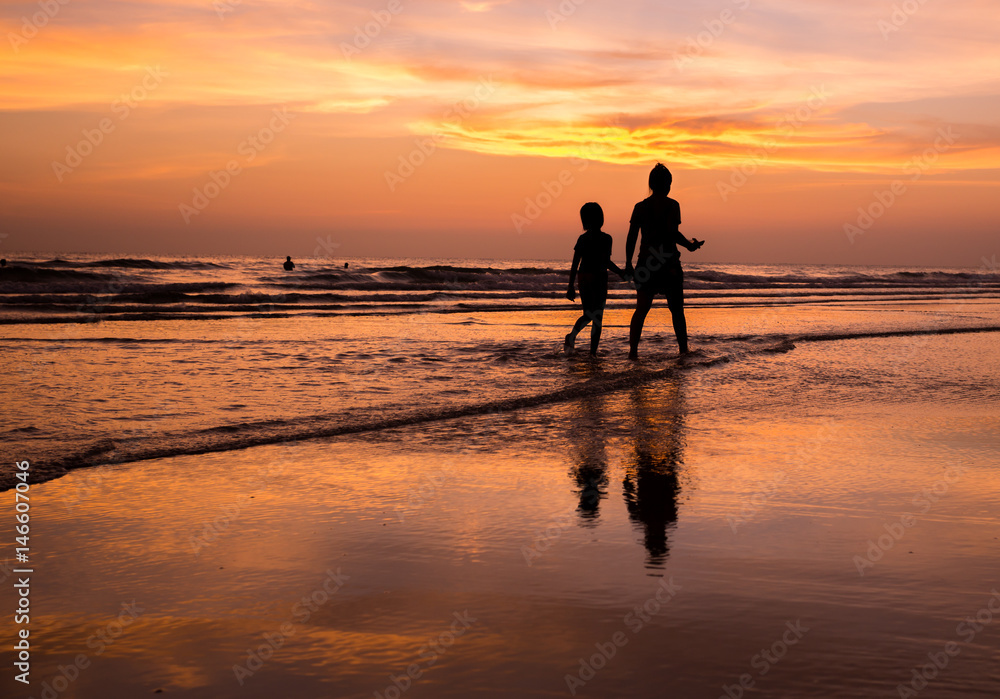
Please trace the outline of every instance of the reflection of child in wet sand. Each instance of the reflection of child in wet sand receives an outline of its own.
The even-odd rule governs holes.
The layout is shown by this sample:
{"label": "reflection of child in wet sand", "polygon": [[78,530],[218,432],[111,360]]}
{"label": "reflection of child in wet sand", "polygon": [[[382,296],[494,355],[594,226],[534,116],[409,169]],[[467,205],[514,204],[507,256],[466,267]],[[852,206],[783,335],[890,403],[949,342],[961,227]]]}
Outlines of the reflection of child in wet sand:
{"label": "reflection of child in wet sand", "polygon": [[608,283],[607,269],[613,269],[620,277],[624,273],[611,260],[613,240],[611,236],[601,230],[604,222],[604,214],[599,204],[590,201],[580,209],[581,222],[585,231],[579,238],[575,246],[567,296],[571,300],[575,299],[574,283],[579,269],[579,287],[583,312],[570,333],[566,335],[564,347],[567,353],[572,352],[576,337],[588,323],[592,323],[590,355],[596,356],[602,329],[603,312],[606,304]]}

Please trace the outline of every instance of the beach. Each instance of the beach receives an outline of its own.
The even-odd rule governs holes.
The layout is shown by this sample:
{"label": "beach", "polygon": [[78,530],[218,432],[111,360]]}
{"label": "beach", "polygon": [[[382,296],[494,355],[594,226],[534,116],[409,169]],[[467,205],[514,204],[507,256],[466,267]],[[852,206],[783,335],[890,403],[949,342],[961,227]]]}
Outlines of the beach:
{"label": "beach", "polygon": [[[679,360],[665,306],[653,306],[637,364],[625,360],[630,289],[613,289],[598,359],[562,355],[561,340],[580,310],[559,296],[566,272],[543,262],[460,265],[350,263],[358,277],[287,279],[249,263],[201,260],[230,268],[174,267],[170,284],[238,284],[234,287],[107,290],[108,279],[46,279],[33,297],[71,295],[35,303],[4,286],[5,402],[14,418],[5,437],[13,459],[31,461],[31,681],[10,696],[96,697],[175,696],[196,697],[802,697],[989,697],[998,693],[1000,505],[1000,352],[996,274],[988,270],[689,269],[689,326],[694,354]],[[101,258],[70,260],[71,271],[102,273]],[[4,639],[16,633],[9,614],[0,624]],[[5,516],[0,531],[12,541],[14,518]],[[164,294],[229,295],[225,298],[155,297]],[[16,658],[6,642],[0,656],[7,668]],[[6,491],[4,511],[14,512],[14,491]],[[160,284],[131,277],[118,284]]]}
{"label": "beach", "polygon": [[602,3],[581,0],[80,2],[33,0],[0,6],[7,40],[0,136],[0,442],[0,699],[1000,699],[1000,275],[997,197],[1000,186],[1000,2],[793,2],[789,0]]}

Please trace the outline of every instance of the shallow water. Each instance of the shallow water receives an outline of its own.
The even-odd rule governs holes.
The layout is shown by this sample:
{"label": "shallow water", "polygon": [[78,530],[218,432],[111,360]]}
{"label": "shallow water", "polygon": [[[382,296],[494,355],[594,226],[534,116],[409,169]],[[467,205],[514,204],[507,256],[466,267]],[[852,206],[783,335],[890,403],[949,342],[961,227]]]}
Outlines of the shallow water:
{"label": "shallow water", "polygon": [[[0,400],[8,409],[2,435],[13,452],[31,454],[37,463],[36,478],[52,477],[74,467],[220,450],[386,427],[387,421],[425,422],[461,412],[489,412],[562,399],[646,380],[677,357],[672,333],[662,325],[669,317],[665,309],[655,308],[643,338],[643,362],[636,366],[624,359],[629,311],[608,310],[599,364],[595,366],[563,356],[560,339],[575,318],[574,310],[438,315],[320,318],[247,318],[4,326],[0,346],[8,360],[0,369]],[[824,305],[813,306],[691,309],[688,324],[702,364],[785,348],[787,342],[822,341],[884,333],[914,334],[888,367],[869,365],[859,373],[864,352],[845,366],[834,352],[828,362],[847,388],[856,380],[892,380],[895,390],[904,390],[911,366],[934,359],[922,349],[934,332],[998,327],[1000,304],[986,299],[967,301]],[[12,469],[0,469],[0,486],[11,487]],[[968,388],[964,371],[956,378],[962,391]],[[586,329],[579,344],[589,342]]]}
{"label": "shallow water", "polygon": [[[136,697],[154,692],[191,697],[394,697],[393,676],[407,697],[519,696],[718,697],[736,694],[741,675],[755,697],[892,696],[951,641],[958,651],[919,693],[921,697],[988,697],[1000,691],[1000,621],[989,608],[1000,551],[1000,413],[1000,351],[995,333],[819,339],[776,354],[756,351],[789,335],[832,334],[849,309],[761,314],[759,330],[744,330],[745,319],[721,309],[690,314],[704,341],[702,357],[675,370],[669,340],[652,337],[638,370],[610,352],[600,363],[546,357],[554,326],[543,316],[509,330],[475,324],[438,327],[420,341],[432,355],[434,337],[468,347],[480,370],[464,369],[460,348],[444,361],[441,384],[466,389],[472,401],[522,389],[528,379],[558,388],[572,381],[599,388],[603,375],[653,368],[657,373],[627,386],[538,405],[285,444],[84,469],[32,488],[33,610],[33,691],[10,696],[40,696],[44,681],[66,687],[59,697]],[[849,332],[905,330],[940,322],[940,308],[906,306],[850,314]],[[431,381],[397,392],[381,403],[422,408],[447,399]],[[108,645],[93,638],[132,600],[143,611]],[[274,377],[272,384],[238,400],[249,405],[271,388],[277,407],[295,388]],[[70,682],[56,679],[79,653],[91,663]],[[372,341],[375,325],[353,327],[346,343]],[[269,658],[247,675],[248,648]],[[207,384],[201,410],[207,414],[220,392]],[[948,318],[953,326],[973,323],[978,309]],[[982,624],[972,638],[962,619],[979,614]],[[178,372],[137,359],[135,370]],[[415,351],[404,338],[392,349],[396,357]],[[5,639],[13,633],[9,614],[0,625]],[[10,540],[10,517],[4,517],[0,532]],[[131,390],[123,370],[118,391]],[[393,383],[374,370],[370,381]]]}

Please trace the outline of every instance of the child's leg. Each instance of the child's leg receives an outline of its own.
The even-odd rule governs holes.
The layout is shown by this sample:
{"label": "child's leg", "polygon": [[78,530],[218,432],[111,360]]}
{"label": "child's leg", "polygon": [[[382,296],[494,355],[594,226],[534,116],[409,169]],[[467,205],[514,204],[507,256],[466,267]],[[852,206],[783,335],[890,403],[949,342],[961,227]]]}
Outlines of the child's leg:
{"label": "child's leg", "polygon": [[591,311],[593,325],[591,331],[591,338],[590,353],[592,356],[596,356],[599,343],[602,331],[603,315],[603,308],[602,308]]}
{"label": "child's leg", "polygon": [[566,336],[565,347],[571,349],[577,336],[589,322],[593,320],[592,308],[594,304],[592,285],[581,280],[579,289],[580,293],[580,298],[583,309],[583,313],[576,322],[571,332]]}
{"label": "child's leg", "polygon": [[585,312],[576,322],[570,333],[566,335],[564,343],[564,349],[568,351],[573,349],[576,338],[590,320],[586,312]]}
{"label": "child's leg", "polygon": [[592,321],[586,312],[578,318],[570,334],[574,340],[577,336],[586,326],[586,325]]}

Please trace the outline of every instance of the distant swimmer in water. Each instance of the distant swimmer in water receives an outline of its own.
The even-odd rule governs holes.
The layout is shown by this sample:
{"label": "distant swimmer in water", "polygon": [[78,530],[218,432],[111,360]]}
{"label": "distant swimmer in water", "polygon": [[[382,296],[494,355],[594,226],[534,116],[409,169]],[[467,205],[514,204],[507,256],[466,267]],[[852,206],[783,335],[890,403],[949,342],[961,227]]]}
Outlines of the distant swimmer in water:
{"label": "distant swimmer in water", "polygon": [[[626,242],[626,277],[634,279],[637,291],[636,307],[630,323],[630,359],[635,359],[645,319],[657,294],[665,295],[671,313],[673,326],[681,354],[688,353],[688,338],[684,311],[683,276],[677,244],[691,251],[697,250],[705,243],[696,239],[689,240],[678,231],[681,219],[679,203],[668,196],[672,182],[672,175],[664,165],[658,163],[649,174],[648,183],[651,195],[635,205]],[[637,268],[632,268],[632,258],[641,231]]]}
{"label": "distant swimmer in water", "polygon": [[283,266],[286,271],[290,271],[294,270],[295,266],[294,262],[292,262],[291,257],[287,256]]}
{"label": "distant swimmer in water", "polygon": [[0,259],[0,268],[5,267],[6,267],[7,263],[6,257],[2,259]]}
{"label": "distant swimmer in water", "polygon": [[579,268],[579,287],[583,313],[576,322],[572,330],[565,338],[564,348],[567,353],[573,352],[576,337],[588,323],[592,323],[590,349],[590,356],[596,356],[602,329],[603,312],[606,304],[608,281],[608,268],[623,276],[623,272],[611,260],[613,241],[611,236],[601,230],[604,222],[604,214],[599,204],[591,202],[583,205],[580,211],[581,221],[585,232],[579,237],[575,246],[567,296],[571,300],[575,300],[574,284]]}
{"label": "distant swimmer in water", "polygon": [[345,262],[344,264],[344,268],[347,269],[349,265],[349,263]]}

